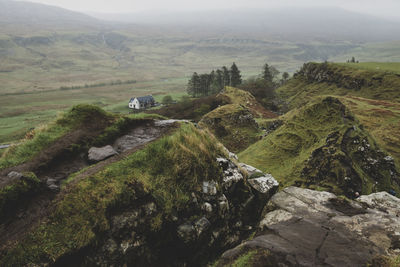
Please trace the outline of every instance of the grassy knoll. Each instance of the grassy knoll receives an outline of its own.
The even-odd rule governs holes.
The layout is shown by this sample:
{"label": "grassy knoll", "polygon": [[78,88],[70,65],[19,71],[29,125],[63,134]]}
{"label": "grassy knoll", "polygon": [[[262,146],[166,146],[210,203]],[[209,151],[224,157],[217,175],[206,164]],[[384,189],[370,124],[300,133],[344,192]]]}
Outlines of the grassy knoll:
{"label": "grassy knoll", "polygon": [[0,262],[1,266],[20,266],[30,263],[40,264],[44,262],[53,262],[62,256],[95,243],[99,235],[110,228],[107,214],[115,207],[126,205],[146,194],[151,194],[163,211],[163,215],[156,218],[151,228],[156,229],[173,214],[185,207],[190,201],[189,191],[201,190],[196,186],[203,180],[219,178],[220,169],[214,158],[223,153],[216,140],[204,131],[200,131],[190,124],[183,124],[176,132],[148,145],[144,149],[134,153],[122,160],[108,166],[103,170],[87,178],[68,185],[62,192],[63,197],[59,199],[52,214],[28,235],[25,239],[9,248],[8,252],[3,256]]}
{"label": "grassy knoll", "polygon": [[[286,85],[278,89],[278,93],[284,100],[288,102],[291,108],[299,107],[319,96],[330,95],[340,96],[339,98],[357,118],[360,122],[383,149],[395,158],[398,165],[400,162],[400,147],[399,143],[400,139],[398,132],[400,132],[400,108],[399,103],[400,89],[400,63],[381,63],[371,62],[369,63],[357,63],[329,64],[324,66],[324,64],[309,64],[306,70],[300,71],[300,75],[294,78]],[[330,80],[329,76],[337,78],[335,82]],[[352,84],[351,81],[357,81],[361,83],[357,84]],[[319,81],[324,74],[324,81]]]}
{"label": "grassy knoll", "polygon": [[[277,94],[288,103],[290,108],[298,107],[310,101],[314,96],[329,95],[334,95],[341,96],[348,95],[373,99],[386,100],[400,102],[400,78],[398,74],[393,72],[383,71],[369,70],[361,64],[361,68],[356,67],[360,64],[342,64],[326,63],[328,64],[306,63],[303,67],[293,79],[277,90]],[[400,63],[396,63],[394,68],[398,68]]]}
{"label": "grassy knoll", "polygon": [[85,105],[79,105],[72,108],[71,111],[66,113],[49,125],[41,127],[35,130],[23,140],[21,144],[11,147],[4,153],[0,159],[0,169],[2,169],[23,163],[31,159],[62,136],[74,129],[81,126],[91,120],[99,120],[99,123],[103,124],[105,122],[115,120],[114,116],[95,106]]}
{"label": "grassy knoll", "polygon": [[222,143],[231,151],[238,152],[246,148],[251,144],[258,140],[261,133],[252,115],[248,109],[238,104],[227,104],[216,109],[204,115],[199,124],[200,126],[208,128],[218,139]]}
{"label": "grassy knoll", "polygon": [[[346,194],[351,196],[351,192],[345,191],[350,188],[367,193],[378,189],[382,190],[388,190],[392,187],[391,174],[387,169],[380,149],[373,139],[364,129],[350,111],[338,100],[332,97],[322,97],[301,108],[292,110],[281,118],[284,122],[282,126],[261,140],[257,142],[239,154],[240,160],[272,174],[284,187],[293,184],[332,191],[338,194]],[[374,170],[365,165],[367,158],[375,158],[383,161],[382,165]],[[371,187],[375,184],[375,179],[379,180],[378,188]],[[366,146],[367,150],[361,148],[360,144]]]}

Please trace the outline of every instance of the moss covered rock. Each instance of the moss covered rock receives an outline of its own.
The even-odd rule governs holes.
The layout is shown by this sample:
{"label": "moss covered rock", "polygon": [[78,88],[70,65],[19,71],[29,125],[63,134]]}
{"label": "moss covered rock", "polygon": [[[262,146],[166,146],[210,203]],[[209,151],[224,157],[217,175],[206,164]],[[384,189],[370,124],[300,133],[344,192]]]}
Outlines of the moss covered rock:
{"label": "moss covered rock", "polygon": [[218,108],[211,112],[205,115],[199,123],[200,126],[208,129],[230,150],[237,152],[243,150],[251,144],[258,140],[261,133],[255,120],[251,112],[247,108],[242,105],[236,104],[229,104]]}

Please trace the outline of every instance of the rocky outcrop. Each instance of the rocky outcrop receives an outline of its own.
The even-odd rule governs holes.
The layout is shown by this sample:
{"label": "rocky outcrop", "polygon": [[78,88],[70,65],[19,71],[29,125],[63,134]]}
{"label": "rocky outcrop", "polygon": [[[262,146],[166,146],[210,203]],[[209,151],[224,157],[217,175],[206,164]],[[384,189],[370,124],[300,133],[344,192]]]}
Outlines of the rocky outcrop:
{"label": "rocky outcrop", "polygon": [[100,148],[94,147],[93,147],[89,149],[88,156],[89,161],[94,162],[96,162],[101,161],[117,154],[119,153],[117,152],[116,152],[112,146],[108,145]]}
{"label": "rocky outcrop", "polygon": [[175,120],[169,119],[171,120],[158,120],[153,123],[147,123],[136,127],[129,131],[127,134],[120,137],[114,142],[113,147],[118,153],[122,153],[128,150],[139,147],[154,140],[165,134],[172,126],[178,122],[187,123],[187,121],[183,120]]}
{"label": "rocky outcrop", "polygon": [[380,149],[368,136],[364,130],[359,126],[354,125],[343,132],[336,131],[330,134],[326,137],[325,144],[312,152],[303,169],[301,175],[306,180],[305,185],[308,186],[312,184],[332,188],[332,192],[344,194],[350,198],[355,198],[362,194],[380,191],[392,191],[400,186],[400,177],[397,171],[394,160]]}
{"label": "rocky outcrop", "polygon": [[329,84],[335,84],[339,87],[343,87],[349,89],[356,90],[360,90],[363,86],[368,85],[368,81],[361,77],[353,77],[349,75],[341,74],[343,73],[333,70],[335,69],[330,68],[329,64],[325,63],[321,64],[311,63],[307,63],[303,65],[300,71],[295,74],[295,77],[303,77],[309,82],[325,82]]}
{"label": "rocky outcrop", "polygon": [[[338,197],[331,193],[293,187],[289,187],[274,195],[266,207],[264,216],[259,225],[259,232],[255,238],[242,244],[234,249],[226,251],[219,262],[219,266],[229,265],[239,256],[253,250],[252,256],[259,261],[262,254],[264,263],[259,262],[254,266],[277,266],[269,264],[279,262],[281,266],[353,266],[365,266],[375,258],[382,255],[387,256],[400,255],[400,199],[385,192],[362,196],[354,201]],[[250,258],[249,266],[255,263]]]}
{"label": "rocky outcrop", "polygon": [[[135,185],[136,195],[138,199],[133,202],[138,204],[126,208],[111,216],[110,230],[104,235],[104,240],[98,242],[98,246],[92,248],[83,261],[86,265],[111,266],[120,266],[134,264],[138,266],[195,266],[204,265],[226,249],[235,245],[249,235],[257,227],[262,210],[269,198],[278,189],[278,184],[273,177],[264,174],[259,177],[246,181],[247,173],[234,162],[234,154],[230,153],[233,160],[222,157],[216,159],[221,169],[221,177],[217,177],[213,180],[199,181],[199,190],[191,192],[191,200],[186,210],[178,213],[172,213],[169,217],[161,220],[160,216],[164,216],[161,208],[157,206],[150,195],[140,190],[140,186]],[[64,260],[70,263],[72,259],[68,258]]]}

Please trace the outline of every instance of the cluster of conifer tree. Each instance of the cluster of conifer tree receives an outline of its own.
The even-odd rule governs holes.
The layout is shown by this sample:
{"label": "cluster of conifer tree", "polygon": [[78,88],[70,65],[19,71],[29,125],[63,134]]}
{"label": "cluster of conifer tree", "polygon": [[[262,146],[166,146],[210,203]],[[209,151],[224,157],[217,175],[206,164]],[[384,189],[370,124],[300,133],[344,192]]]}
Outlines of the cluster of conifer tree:
{"label": "cluster of conifer tree", "polygon": [[194,73],[188,83],[187,89],[187,93],[193,97],[197,97],[210,95],[218,93],[226,86],[232,86],[234,87],[240,85],[242,82],[240,71],[234,62],[229,70],[225,65],[222,69],[218,69],[208,74],[200,74]]}

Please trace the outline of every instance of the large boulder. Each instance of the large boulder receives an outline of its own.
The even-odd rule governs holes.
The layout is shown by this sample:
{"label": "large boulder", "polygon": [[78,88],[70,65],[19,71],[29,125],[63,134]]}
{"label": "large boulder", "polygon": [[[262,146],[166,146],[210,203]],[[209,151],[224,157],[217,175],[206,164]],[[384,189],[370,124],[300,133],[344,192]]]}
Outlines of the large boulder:
{"label": "large boulder", "polygon": [[96,162],[101,161],[117,154],[118,154],[114,149],[112,146],[108,145],[100,148],[94,147],[93,147],[89,149],[88,156],[89,161]]}
{"label": "large boulder", "polygon": [[253,239],[245,242],[233,249],[226,251],[219,262],[219,266],[232,264],[239,256],[252,251],[249,255],[253,258],[249,260],[248,265],[263,266],[275,266],[270,264],[278,262],[283,266],[366,266],[378,257],[385,256],[393,257],[400,254],[400,199],[383,192],[360,197],[355,201],[338,197],[331,193],[293,187],[288,187],[272,197],[265,209],[265,215],[260,223],[257,236]]}

